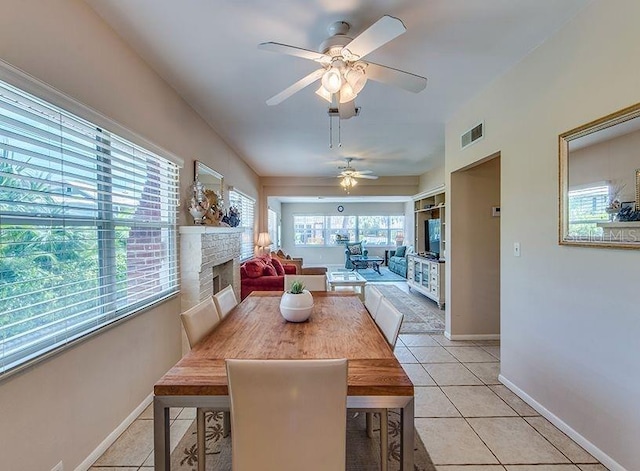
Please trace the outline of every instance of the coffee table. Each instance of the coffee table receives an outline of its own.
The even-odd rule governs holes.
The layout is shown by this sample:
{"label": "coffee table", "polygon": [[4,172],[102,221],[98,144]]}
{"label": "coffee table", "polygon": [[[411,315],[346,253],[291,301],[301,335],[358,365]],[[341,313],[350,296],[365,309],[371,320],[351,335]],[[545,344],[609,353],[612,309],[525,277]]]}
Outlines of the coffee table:
{"label": "coffee table", "polygon": [[365,299],[364,288],[366,282],[365,278],[355,271],[337,271],[335,272],[328,272],[327,277],[330,291],[335,291],[337,287],[353,287],[358,289],[358,294],[363,303]]}
{"label": "coffee table", "polygon": [[356,271],[360,269],[372,268],[375,271],[382,276],[380,269],[380,265],[383,261],[383,258],[379,257],[373,257],[358,255],[352,255],[350,258],[354,268],[353,267],[352,271]]}

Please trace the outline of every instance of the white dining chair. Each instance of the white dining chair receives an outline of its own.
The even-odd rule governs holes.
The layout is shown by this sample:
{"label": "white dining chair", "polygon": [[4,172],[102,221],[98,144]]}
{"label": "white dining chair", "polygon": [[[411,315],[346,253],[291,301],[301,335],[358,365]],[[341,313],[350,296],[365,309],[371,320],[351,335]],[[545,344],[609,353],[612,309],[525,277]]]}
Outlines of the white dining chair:
{"label": "white dining chair", "polygon": [[221,319],[225,317],[238,303],[236,296],[231,285],[229,285],[217,293],[213,295],[213,299],[215,303],[219,313]]}
{"label": "white dining chair", "polygon": [[[207,334],[213,330],[220,321],[220,316],[212,298],[210,297],[180,315],[189,343],[191,349],[204,338]],[[196,412],[197,432],[197,457],[198,463],[197,467],[198,471],[205,471],[206,442],[205,427],[205,412],[213,410],[209,409],[197,408]],[[224,431],[228,431],[228,425]],[[226,421],[228,423],[228,417]]]}
{"label": "white dining chair", "polygon": [[317,360],[242,360],[228,359],[226,363],[232,425],[232,459],[234,471],[276,470],[283,471],[344,471],[346,460],[347,359]]}
{"label": "white dining chair", "polygon": [[365,289],[365,299],[364,304],[370,315],[375,320],[380,303],[383,296],[381,292],[378,289],[371,285],[367,284],[364,289]]}
{"label": "white dining chair", "polygon": [[322,274],[314,275],[290,275],[284,274],[284,284],[285,290],[290,290],[291,284],[295,281],[299,281],[303,283],[305,287],[308,291],[327,291],[327,280],[326,275]]}
{"label": "white dining chair", "polygon": [[[386,297],[382,296],[380,300],[376,313],[375,321],[393,350],[395,346],[403,319],[403,315]],[[380,419],[380,435],[381,457],[381,471],[386,471],[388,467],[388,409],[382,409],[379,411]],[[371,437],[372,431],[372,413],[368,412],[366,417],[367,421],[367,434]]]}

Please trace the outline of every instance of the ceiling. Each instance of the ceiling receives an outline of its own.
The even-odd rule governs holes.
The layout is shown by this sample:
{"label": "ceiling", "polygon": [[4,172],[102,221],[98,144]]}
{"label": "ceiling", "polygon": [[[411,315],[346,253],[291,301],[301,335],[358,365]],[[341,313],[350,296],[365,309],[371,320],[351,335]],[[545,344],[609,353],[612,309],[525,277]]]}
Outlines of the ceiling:
{"label": "ceiling", "polygon": [[[445,123],[459,108],[569,21],[590,0],[277,0],[134,0],[86,0],[136,52],[170,84],[260,176],[335,176],[344,157],[356,157],[352,165],[359,170],[369,169],[382,176],[419,175],[443,163]],[[334,147],[330,149],[328,104],[313,93],[318,85],[308,87],[277,106],[267,106],[264,101],[318,68],[315,62],[256,49],[260,42],[273,41],[314,50],[329,36],[326,30],[333,21],[344,20],[351,24],[351,38],[386,14],[402,19],[408,31],[367,56],[370,61],[428,77],[427,89],[418,94],[370,81],[356,99],[361,115],[341,122],[341,148],[337,144],[337,121],[334,117]]]}

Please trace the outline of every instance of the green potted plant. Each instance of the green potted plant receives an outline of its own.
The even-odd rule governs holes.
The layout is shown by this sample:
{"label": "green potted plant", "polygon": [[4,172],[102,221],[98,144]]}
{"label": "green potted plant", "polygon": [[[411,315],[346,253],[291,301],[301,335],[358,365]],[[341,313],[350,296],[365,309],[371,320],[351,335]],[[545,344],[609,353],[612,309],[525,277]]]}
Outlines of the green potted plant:
{"label": "green potted plant", "polygon": [[280,312],[285,319],[290,322],[304,322],[310,317],[313,307],[313,298],[310,292],[306,290],[304,285],[300,280],[296,280],[291,283],[289,290],[284,293],[281,299],[280,306]]}

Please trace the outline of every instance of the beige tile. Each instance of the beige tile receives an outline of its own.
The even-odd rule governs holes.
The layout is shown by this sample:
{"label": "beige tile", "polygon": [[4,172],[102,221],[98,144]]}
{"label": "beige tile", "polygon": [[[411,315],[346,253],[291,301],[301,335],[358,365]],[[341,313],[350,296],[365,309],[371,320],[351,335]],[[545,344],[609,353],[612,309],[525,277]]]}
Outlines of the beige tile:
{"label": "beige tile", "polygon": [[464,364],[467,368],[487,385],[501,384],[498,378],[500,371],[500,364],[497,362],[490,363],[466,363]]}
{"label": "beige tile", "polygon": [[496,458],[482,442],[464,419],[460,418],[446,419],[447,418],[426,419],[416,418],[415,423],[416,430],[424,443],[434,464],[438,465],[451,464],[498,464]]}
{"label": "beige tile", "polygon": [[415,405],[415,417],[460,417],[460,414],[439,387],[414,387]]}
{"label": "beige tile", "polygon": [[196,418],[196,408],[189,407],[185,407],[182,411],[177,418],[177,419],[182,420],[195,420]]}
{"label": "beige tile", "polygon": [[524,419],[574,463],[598,463],[598,461],[585,450],[551,423],[545,418],[540,416],[538,417],[528,417]]}
{"label": "beige tile", "polygon": [[501,358],[500,353],[500,346],[481,346],[481,348],[499,360]]}
{"label": "beige tile", "polygon": [[507,471],[580,471],[575,465],[571,464],[561,464],[559,465],[507,465],[506,467]]}
{"label": "beige tile", "polygon": [[436,384],[426,371],[422,365],[418,364],[402,364],[402,366],[414,385],[415,386],[435,386]]}
{"label": "beige tile", "polygon": [[[193,422],[193,420],[184,420],[176,419],[172,424],[170,430],[170,450],[171,454],[174,451],[178,444]],[[154,453],[150,453],[150,454],[144,462],[142,466],[149,467],[154,467]]]}
{"label": "beige tile", "polygon": [[549,463],[558,464],[568,462],[566,458],[521,417],[515,418],[472,418],[466,419],[483,441],[496,456],[502,464],[545,464]]}
{"label": "beige tile", "polygon": [[394,350],[394,354],[400,363],[418,363],[418,361],[409,350],[407,347],[396,346]]}
{"label": "beige tile", "polygon": [[153,421],[149,420],[135,420],[123,433],[94,464],[97,466],[141,466],[153,449]]}
{"label": "beige tile", "polygon": [[449,346],[445,349],[455,357],[455,358],[464,363],[471,362],[496,362],[498,360],[480,347],[472,346],[465,347],[453,346]]}
{"label": "beige tile", "polygon": [[136,471],[140,468],[136,467],[93,467],[89,468],[89,471]]}
{"label": "beige tile", "polygon": [[601,464],[580,464],[579,463],[578,468],[583,471],[609,471],[606,467]]}
{"label": "beige tile", "polygon": [[[152,402],[138,417],[138,419],[149,419],[153,420],[153,404]],[[170,408],[170,420],[172,420],[176,419],[181,412],[183,408]]]}
{"label": "beige tile", "polygon": [[474,342],[476,345],[484,347],[485,346],[500,346],[500,340],[475,340]]}
{"label": "beige tile", "polygon": [[441,465],[436,467],[436,471],[505,471],[504,467],[500,465]]}
{"label": "beige tile", "polygon": [[430,335],[426,334],[403,334],[399,336],[404,345],[409,347],[414,346],[440,346],[440,344],[433,339]]}
{"label": "beige tile", "polygon": [[521,399],[514,393],[504,385],[491,385],[489,387],[514,409],[519,415],[524,416],[539,416],[540,414],[534,409]]}
{"label": "beige tile", "polygon": [[442,388],[444,393],[464,417],[502,417],[517,416],[516,412],[508,406],[505,402],[486,386],[448,386]]}
{"label": "beige tile", "polygon": [[450,340],[445,337],[446,336],[439,334],[441,335],[432,335],[432,338],[437,341],[440,345],[445,346],[474,346],[475,344],[474,342],[470,341],[460,341]]}
{"label": "beige tile", "polygon": [[409,347],[409,349],[413,355],[417,358],[420,363],[455,363],[457,362],[456,358],[449,353],[444,347],[439,346],[437,347]]}
{"label": "beige tile", "polygon": [[459,363],[448,363],[434,364],[425,364],[424,367],[437,384],[441,386],[456,385],[482,385],[483,383],[464,366]]}

